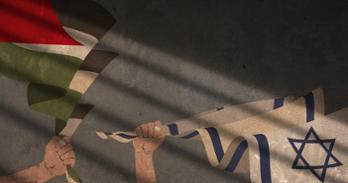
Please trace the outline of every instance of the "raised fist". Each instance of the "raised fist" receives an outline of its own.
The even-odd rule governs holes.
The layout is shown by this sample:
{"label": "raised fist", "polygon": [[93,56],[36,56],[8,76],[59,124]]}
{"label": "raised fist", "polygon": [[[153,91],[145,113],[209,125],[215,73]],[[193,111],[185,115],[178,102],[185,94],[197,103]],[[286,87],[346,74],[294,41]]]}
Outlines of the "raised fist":
{"label": "raised fist", "polygon": [[41,163],[43,168],[44,168],[47,177],[51,177],[63,175],[66,171],[67,167],[67,165],[74,166],[76,161],[75,158],[75,154],[71,145],[66,138],[60,139],[62,138],[56,136],[56,137],[52,138],[46,146],[44,158],[43,162]]}
{"label": "raised fist", "polygon": [[161,124],[160,120],[155,122],[148,123],[140,126],[135,129],[136,135],[137,133],[137,138],[134,139],[133,144],[134,147],[136,152],[140,152],[144,153],[149,154],[153,153],[158,147],[158,146],[162,144],[165,139],[165,135],[163,130],[161,128]]}

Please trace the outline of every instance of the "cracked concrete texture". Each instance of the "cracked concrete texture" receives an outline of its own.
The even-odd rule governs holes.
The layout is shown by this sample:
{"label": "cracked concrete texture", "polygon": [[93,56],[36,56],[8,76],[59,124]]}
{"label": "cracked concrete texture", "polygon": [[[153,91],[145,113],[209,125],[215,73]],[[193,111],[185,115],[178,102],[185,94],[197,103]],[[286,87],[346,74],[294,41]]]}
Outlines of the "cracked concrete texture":
{"label": "cracked concrete texture", "polygon": [[[330,2],[308,0],[295,2],[291,1],[281,1],[241,0],[235,1],[221,0],[191,1],[143,0],[113,1],[99,0],[99,2],[115,16],[118,22],[103,39],[100,48],[114,51],[121,54],[105,70],[84,96],[83,101],[96,106],[76,132],[72,142],[77,153],[77,170],[84,182],[135,182],[134,158],[131,145],[99,140],[94,133],[97,130],[130,130],[142,123],[159,119],[165,123],[226,104],[234,104],[279,96],[301,95],[317,87],[323,87],[326,94],[326,104],[327,112],[332,112],[348,105],[348,77],[346,72],[348,68],[347,55],[347,24],[348,8],[347,3],[342,1]],[[26,83],[15,81],[0,76],[0,138],[0,173],[4,175],[24,168],[36,163],[42,158],[44,147],[53,134],[53,119],[30,110],[26,100]],[[211,167],[208,162],[201,143],[173,138],[168,138],[164,145],[155,154],[155,164],[158,182],[234,182],[238,182],[237,178]],[[65,182],[64,177],[59,177],[49,182]],[[249,182],[243,179],[239,182]]]}

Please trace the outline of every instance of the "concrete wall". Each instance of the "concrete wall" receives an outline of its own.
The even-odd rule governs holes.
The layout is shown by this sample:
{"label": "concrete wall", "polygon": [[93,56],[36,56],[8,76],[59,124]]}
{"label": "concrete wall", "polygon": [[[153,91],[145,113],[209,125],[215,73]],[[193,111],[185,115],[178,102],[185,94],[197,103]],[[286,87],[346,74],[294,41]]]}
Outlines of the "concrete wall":
{"label": "concrete wall", "polygon": [[[348,105],[348,64],[346,60],[348,56],[348,5],[346,1],[335,1],[305,0],[301,1],[227,0],[190,0],[136,0],[118,1],[98,0],[117,18],[118,24],[103,38],[100,48],[116,51],[121,54],[105,70],[83,98],[84,102],[93,103],[97,107],[87,116],[75,135],[72,142],[77,153],[77,170],[85,183],[108,182],[135,182],[135,176],[133,150],[131,145],[99,140],[94,133],[95,130],[129,130],[142,123],[159,119],[166,122],[185,117],[226,104],[235,104],[280,96],[301,95],[317,87],[322,87],[326,93],[327,114]],[[30,110],[27,105],[26,96],[26,83],[18,82],[0,76],[0,175],[5,175],[27,167],[40,161],[43,155],[44,146],[53,135],[53,119]],[[168,138],[155,155],[155,163],[158,182],[238,182],[236,178],[227,173],[211,168],[205,156],[202,144],[180,139]],[[64,176],[50,182],[64,182]]]}

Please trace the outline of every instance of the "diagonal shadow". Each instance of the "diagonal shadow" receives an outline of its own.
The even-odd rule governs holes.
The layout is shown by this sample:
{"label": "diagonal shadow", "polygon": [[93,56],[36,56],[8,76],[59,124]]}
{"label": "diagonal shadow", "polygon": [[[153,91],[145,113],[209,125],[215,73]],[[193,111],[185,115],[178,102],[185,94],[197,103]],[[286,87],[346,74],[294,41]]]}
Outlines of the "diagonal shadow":
{"label": "diagonal shadow", "polygon": [[[185,116],[185,113],[181,113],[181,114]],[[173,110],[173,108],[168,109],[171,110]],[[160,104],[160,103],[159,102],[159,104]]]}
{"label": "diagonal shadow", "polygon": [[[160,146],[163,148],[167,150],[169,150],[169,152],[174,152],[172,153],[179,154],[181,158],[182,157],[184,156],[185,160],[197,162],[203,162],[198,164],[200,164],[200,166],[204,166],[211,167],[211,166],[206,159],[199,158],[195,153],[185,149],[183,149],[179,147],[175,144],[175,142],[166,141],[166,143]],[[277,159],[278,159],[283,162],[291,162],[294,160],[289,158],[283,155],[276,152],[273,151],[275,150],[271,150],[271,153],[277,157]],[[341,181],[337,180],[333,177],[327,176],[326,179],[334,181],[338,183],[344,183],[344,181]],[[126,122],[127,120],[123,118],[117,117],[115,119],[120,119],[124,122],[130,124],[130,122]],[[108,120],[113,120],[114,118],[114,115],[113,116],[109,116]],[[243,179],[239,179],[237,180],[242,180],[248,182],[245,178],[241,177],[239,177]],[[99,110],[97,111],[93,111],[98,113],[101,111]],[[105,113],[106,112],[101,112],[101,114]],[[232,176],[236,175],[237,174],[232,174]],[[221,172],[222,172],[222,170],[218,170]],[[228,134],[231,135],[233,134]]]}
{"label": "diagonal shadow", "polygon": [[[189,154],[190,156],[186,159],[189,160],[196,160],[196,162],[207,162],[201,159],[201,161],[198,160],[200,159],[197,159],[195,155],[190,154],[189,152],[181,151],[180,150],[180,155],[185,155]],[[170,150],[176,152],[178,151],[178,148],[174,146],[171,146]],[[11,114],[15,112],[13,111],[3,110],[1,111],[6,112],[3,114]],[[37,127],[33,127],[29,126],[31,130],[33,130],[37,129]],[[21,120],[25,120],[25,118],[23,115]],[[207,167],[209,167],[211,166],[206,163],[205,163]],[[103,164],[106,162],[108,161],[104,161]],[[94,155],[92,154],[94,153],[90,154],[88,155]],[[48,135],[47,132],[46,135]],[[119,117],[118,119],[120,119]],[[125,121],[124,119],[123,121]],[[27,124],[26,122],[25,124]]]}
{"label": "diagonal shadow", "polygon": [[[152,104],[154,100],[155,101],[155,105],[163,107],[164,105],[167,109],[168,107],[168,110],[172,112],[175,111],[176,113],[174,114],[178,115],[182,115],[180,116],[185,117],[192,115],[192,114],[186,112],[181,110],[178,111],[175,106],[173,106],[166,104],[166,103],[159,100],[153,97],[145,96],[146,97],[142,97],[148,99],[148,98],[151,100],[147,100],[147,102],[152,101]],[[142,93],[138,93],[140,92],[138,91],[133,92],[135,91],[129,93],[131,93],[134,95],[138,96],[138,97],[143,95]],[[133,90],[135,89],[129,89],[127,90],[123,90],[126,91],[128,94],[129,92],[129,90]],[[200,122],[202,122],[201,120]],[[208,121],[207,123],[209,123]],[[124,86],[123,87],[124,89]]]}
{"label": "diagonal shadow", "polygon": [[[117,90],[125,93],[148,103],[163,109],[164,108],[170,112],[181,118],[187,117],[189,116],[193,116],[194,114],[185,111],[173,105],[160,100],[138,89],[134,88],[130,88],[128,85],[110,78],[107,76],[102,75],[98,78],[100,82]],[[275,126],[277,126],[285,128],[292,129],[298,133],[306,134],[305,130],[299,127],[294,127],[290,122],[275,116],[267,115],[262,115],[259,117],[267,120]],[[211,122],[201,118],[196,117],[191,120],[199,124],[203,124],[208,127],[211,123]],[[341,144],[336,144],[335,148],[340,151],[344,153],[348,153],[348,148]],[[252,114],[258,111],[249,107],[243,107],[243,110],[251,113]],[[232,137],[237,134],[231,134],[231,132],[225,131],[221,131],[225,134],[228,134]],[[236,100],[235,103],[239,103]]]}
{"label": "diagonal shadow", "polygon": [[[81,155],[95,162],[102,167],[107,171],[112,172],[119,172],[129,177],[133,176],[125,169],[114,164],[111,164],[110,161],[104,158],[98,153],[78,144],[73,146],[78,149]],[[4,106],[0,106],[1,110],[0,109],[0,114],[6,116],[13,118],[22,125],[38,134],[43,136],[48,137],[52,136],[47,130],[36,124],[30,121],[21,114],[12,115],[15,110],[11,109]],[[214,171],[214,172],[223,176],[228,176],[223,171],[213,168],[204,160],[199,158],[195,155],[191,154],[183,149],[180,149],[176,146],[170,143],[167,143],[162,146],[171,152],[179,154],[187,160],[197,164],[201,166],[209,168],[209,170]],[[230,174],[232,180],[238,178],[238,180],[243,180],[248,181],[243,177],[239,177],[238,175]],[[334,180],[338,183],[340,182],[327,176],[327,180]],[[280,156],[283,161],[290,161],[284,157]]]}
{"label": "diagonal shadow", "polygon": [[[347,58],[345,50],[346,45],[342,37],[346,37],[347,30],[344,21],[345,13],[348,6],[347,2],[339,1],[329,4],[322,2],[315,2],[311,0],[303,2],[284,1],[283,3],[272,1],[265,2],[261,1],[230,1],[226,0],[216,2],[216,6],[209,7],[199,4],[202,9],[206,8],[207,11],[189,11],[196,8],[197,3],[178,1],[170,3],[164,2],[149,9],[139,7],[137,14],[132,14],[133,9],[126,9],[132,7],[132,2],[115,4],[125,8],[122,14],[118,14],[122,24],[118,26],[120,30],[116,32],[130,37],[137,42],[142,43],[147,47],[157,48],[163,52],[183,58],[182,61],[201,66],[211,71],[219,73],[227,78],[233,78],[271,93],[282,91],[299,91],[318,86],[337,90],[331,97],[337,101],[328,100],[331,108],[345,107],[347,98],[342,89],[346,91],[347,87],[339,82],[347,82],[344,70],[348,64],[341,62]],[[166,16],[156,16],[157,11],[163,12]],[[144,6],[149,6],[153,4],[143,2]],[[205,26],[212,22],[212,27]],[[219,50],[226,54],[221,56]],[[216,17],[207,20],[211,15]],[[183,32],[187,29],[193,32]],[[173,8],[169,8],[169,4],[173,5]],[[209,37],[202,37],[207,33]],[[127,15],[133,16],[129,19]],[[214,46],[220,48],[215,50]],[[202,27],[206,29],[196,29]],[[195,37],[195,39],[185,36]],[[196,18],[187,18],[191,16]]]}
{"label": "diagonal shadow", "polygon": [[[110,160],[103,157],[103,155],[96,151],[88,148],[79,144],[74,144],[74,146],[80,155],[96,163],[106,171],[112,173],[118,172],[124,175],[129,179],[135,176],[128,170],[116,164],[112,164]],[[14,119],[15,122],[41,136],[48,138],[54,136],[48,130],[32,121],[24,116],[26,115],[16,112],[15,110],[1,104],[0,105],[0,115]],[[199,157],[191,152],[186,151],[182,149],[178,149],[175,145],[167,143],[165,146],[166,149],[174,153],[179,155],[186,160],[198,165],[199,166],[210,171],[215,171],[213,172],[224,177],[230,177],[237,178],[240,180],[245,180],[245,178],[237,175],[227,174],[227,173],[215,168],[212,168],[208,162],[204,159],[199,158]]]}
{"label": "diagonal shadow", "polygon": [[[193,90],[198,93],[215,98],[217,101],[230,103],[235,104],[241,103],[243,101],[237,100],[233,97],[218,91],[217,91],[210,87],[202,85],[189,79],[174,73],[174,72],[159,65],[155,63],[153,63],[148,59],[142,58],[136,54],[132,54],[129,50],[125,50],[126,48],[119,47],[115,48],[108,44],[103,44],[103,48],[110,50],[115,50],[125,59],[115,59],[119,62],[125,63],[142,69],[150,72],[162,78],[164,78],[177,84]],[[115,41],[126,42],[119,36],[114,36]],[[147,48],[140,45],[141,44],[132,43],[139,47],[145,49]],[[266,92],[274,95],[275,93],[268,90],[263,90]],[[341,124],[348,125],[348,124],[343,121],[339,121]],[[187,62],[195,62],[193,61],[189,61],[180,59],[180,61]],[[325,95],[326,99],[328,95]],[[251,111],[250,109],[245,111]],[[198,67],[200,67],[198,63]],[[324,93],[327,94],[327,92]],[[114,34],[118,33],[113,33]]]}
{"label": "diagonal shadow", "polygon": [[[14,119],[15,122],[29,130],[43,137],[47,138],[49,138],[55,135],[50,132],[44,127],[27,118],[24,114],[17,112],[16,110],[6,106],[2,104],[0,104],[0,112],[1,116],[4,116],[9,118]],[[80,156],[81,155],[93,161],[99,165],[99,166],[104,168],[106,171],[111,172],[119,172],[123,174],[128,177],[132,177],[133,175],[127,170],[120,166],[113,164],[111,164],[109,160],[104,158],[98,154],[98,152],[90,150],[85,147],[78,144],[77,145],[73,145],[81,152]]]}

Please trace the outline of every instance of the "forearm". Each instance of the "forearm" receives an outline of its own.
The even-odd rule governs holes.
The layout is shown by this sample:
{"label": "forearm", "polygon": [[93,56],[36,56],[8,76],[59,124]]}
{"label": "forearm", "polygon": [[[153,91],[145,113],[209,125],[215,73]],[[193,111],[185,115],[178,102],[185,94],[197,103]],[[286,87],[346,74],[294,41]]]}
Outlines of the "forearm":
{"label": "forearm", "polygon": [[43,183],[45,182],[50,178],[44,173],[45,169],[44,165],[45,164],[41,163],[37,165],[36,165],[24,170],[18,172],[12,175],[4,177],[0,177],[0,183]]}
{"label": "forearm", "polygon": [[146,153],[141,151],[135,152],[136,168],[136,175],[137,183],[156,183],[156,177],[154,168],[153,163],[153,153]]}

